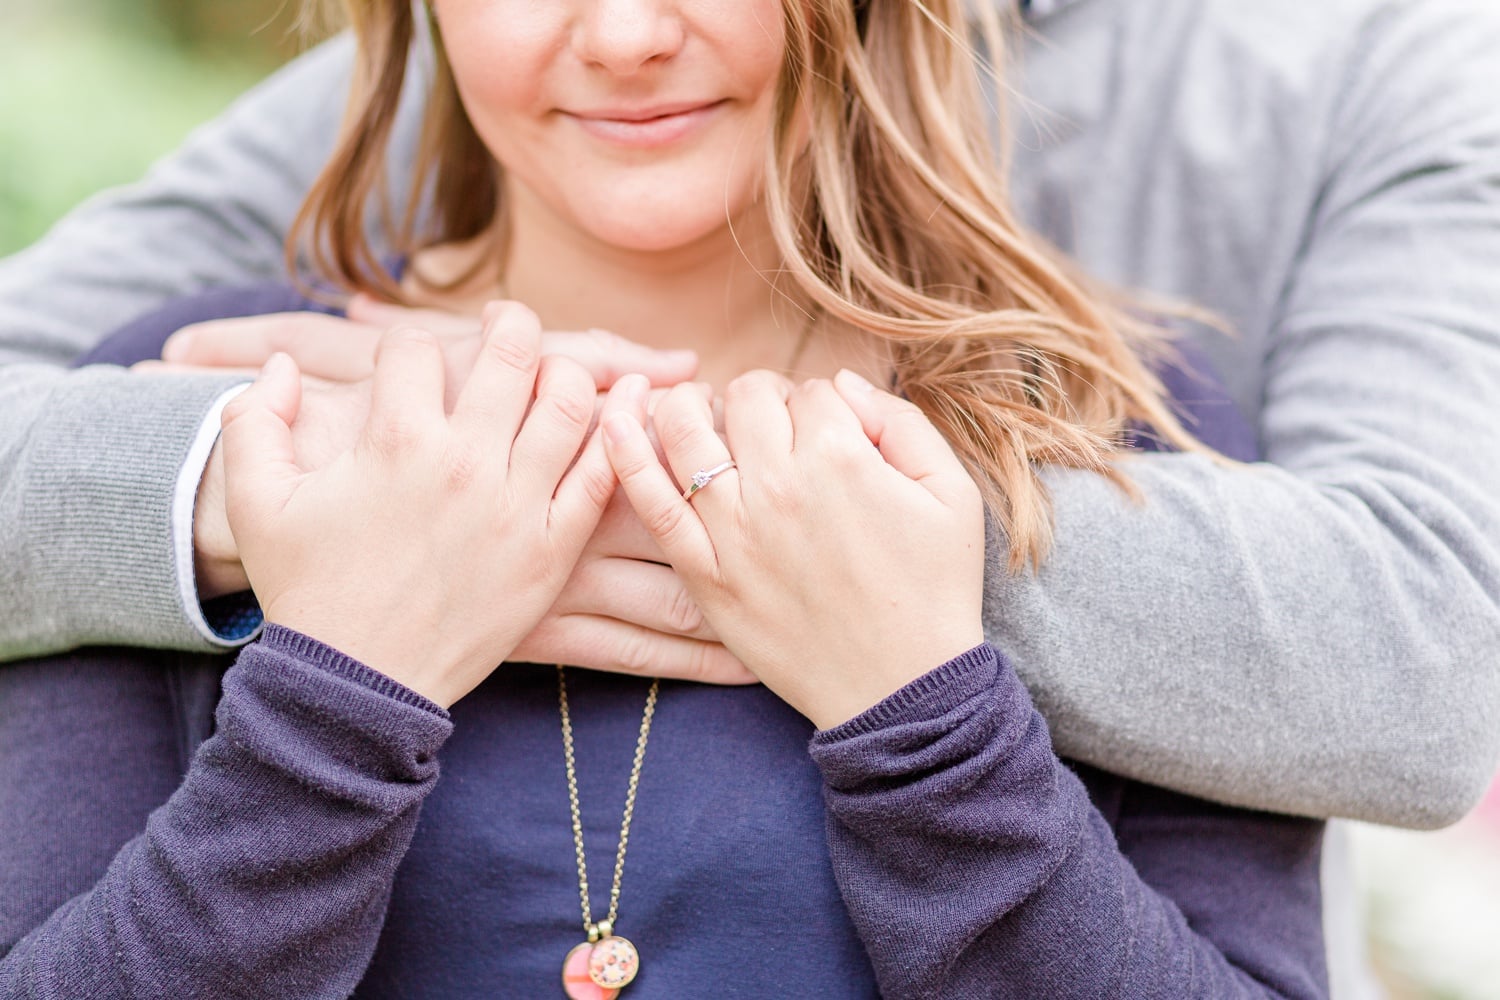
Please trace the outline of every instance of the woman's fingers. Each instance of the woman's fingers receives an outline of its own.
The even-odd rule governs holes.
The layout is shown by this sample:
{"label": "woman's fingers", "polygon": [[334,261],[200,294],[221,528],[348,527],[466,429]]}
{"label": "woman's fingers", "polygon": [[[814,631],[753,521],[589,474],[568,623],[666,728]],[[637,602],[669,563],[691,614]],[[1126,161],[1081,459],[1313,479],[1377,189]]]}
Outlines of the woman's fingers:
{"label": "woman's fingers", "polygon": [[564,358],[541,358],[538,370],[534,401],[515,439],[510,458],[510,467],[518,489],[537,488],[542,496],[552,496],[565,474],[579,454],[593,420],[597,394],[592,380],[582,368]]}
{"label": "woman's fingers", "polygon": [[[532,400],[540,359],[540,325],[534,313],[517,303],[505,303],[499,308],[487,311],[488,319],[481,348],[468,378],[453,407],[453,422],[458,428],[470,425],[483,431],[499,425],[518,429]],[[497,440],[492,443],[507,460],[514,438],[512,434],[502,441]]]}
{"label": "woman's fingers", "polygon": [[786,405],[793,384],[783,376],[766,370],[756,370],[737,377],[725,388],[722,418],[725,434],[732,453],[751,467],[761,467],[779,460],[792,451],[793,431]]}
{"label": "woman's fingers", "polygon": [[682,496],[676,484],[661,463],[641,421],[628,413],[618,412],[604,417],[601,427],[609,460],[622,487],[645,527],[655,538],[672,565],[688,579],[714,573],[717,567],[714,549],[704,525]]}
{"label": "woman's fingers", "polygon": [[874,453],[861,421],[828,379],[811,379],[791,390],[786,406],[793,429],[793,453],[806,452],[824,460],[853,456],[875,458]]}
{"label": "woman's fingers", "polygon": [[[598,432],[589,438],[577,460],[558,483],[555,479],[544,482],[548,490],[556,483],[555,493],[552,497],[552,519],[555,524],[578,533],[580,552],[588,539],[587,534],[596,530],[613,495],[617,478]],[[648,386],[642,376],[624,378],[609,391],[601,411],[601,421],[618,413],[634,421],[640,421],[644,412],[644,402]],[[583,398],[578,401],[586,426],[592,411],[593,389],[588,387]],[[518,440],[515,465],[522,461],[523,449],[532,446],[523,429],[522,440]],[[557,364],[572,365],[558,358]],[[534,409],[531,420],[535,420],[537,415]]]}
{"label": "woman's fingers", "polygon": [[703,517],[711,519],[738,506],[740,474],[731,459],[731,452],[716,430],[710,399],[698,386],[684,385],[670,390],[659,402],[651,418],[661,451],[674,478],[680,496],[689,501]]}
{"label": "woman's fingers", "polygon": [[247,508],[279,507],[302,471],[297,464],[290,424],[296,419],[301,404],[301,376],[295,363],[286,354],[275,354],[266,363],[259,378],[225,407],[222,416],[222,445],[226,483],[226,507],[233,523]]}
{"label": "woman's fingers", "polygon": [[401,453],[440,430],[444,419],[443,398],[445,374],[441,348],[433,335],[422,330],[404,329],[390,332],[383,337],[377,350],[376,364],[371,384],[370,418],[365,431],[371,444],[385,453]]}
{"label": "woman's fingers", "polygon": [[879,389],[848,369],[838,372],[833,385],[857,418],[869,440],[875,444],[888,464],[937,495],[941,495],[941,484],[951,482],[955,474],[967,482],[968,477],[946,440],[920,409],[908,401]]}

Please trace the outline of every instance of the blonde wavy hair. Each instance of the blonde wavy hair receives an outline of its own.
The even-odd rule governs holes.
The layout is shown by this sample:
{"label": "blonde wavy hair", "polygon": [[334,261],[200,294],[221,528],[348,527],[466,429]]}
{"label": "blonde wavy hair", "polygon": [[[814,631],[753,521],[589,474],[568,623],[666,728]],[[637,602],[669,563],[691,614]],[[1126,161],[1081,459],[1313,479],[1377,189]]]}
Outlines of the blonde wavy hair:
{"label": "blonde wavy hair", "polygon": [[[1123,297],[1094,284],[1017,221],[1007,198],[1004,123],[984,104],[983,78],[1000,89],[1013,14],[999,14],[991,0],[784,0],[787,51],[776,94],[775,126],[766,152],[764,197],[785,273],[812,307],[885,342],[899,390],[934,421],[975,477],[1008,544],[1011,571],[1040,563],[1052,541],[1051,503],[1038,471],[1044,464],[1091,470],[1129,487],[1114,461],[1131,426],[1144,427],[1174,447],[1204,451],[1173,415],[1151,363],[1169,351],[1162,324],[1149,321]],[[287,239],[289,265],[305,250],[317,276],[349,291],[362,290],[402,303],[407,298],[370,243],[367,220],[373,205],[393,249],[407,255],[437,244],[491,236],[499,254],[504,228],[500,170],[466,117],[434,22],[423,32],[409,0],[345,0],[342,7],[359,46],[345,126]],[[386,151],[415,41],[431,36],[433,71],[409,200],[398,212],[386,200]],[[972,40],[976,32],[988,59],[981,59]]]}

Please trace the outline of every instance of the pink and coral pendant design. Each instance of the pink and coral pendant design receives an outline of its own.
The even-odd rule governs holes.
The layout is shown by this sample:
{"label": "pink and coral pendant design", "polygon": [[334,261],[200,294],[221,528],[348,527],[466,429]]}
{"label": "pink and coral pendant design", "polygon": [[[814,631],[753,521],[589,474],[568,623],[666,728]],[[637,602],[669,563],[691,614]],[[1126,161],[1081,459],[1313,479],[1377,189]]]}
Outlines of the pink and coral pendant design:
{"label": "pink and coral pendant design", "polygon": [[615,1000],[621,990],[633,981],[639,970],[639,954],[630,941],[611,935],[596,942],[585,942],[576,946],[568,953],[563,970],[563,983],[566,996],[572,1000]]}

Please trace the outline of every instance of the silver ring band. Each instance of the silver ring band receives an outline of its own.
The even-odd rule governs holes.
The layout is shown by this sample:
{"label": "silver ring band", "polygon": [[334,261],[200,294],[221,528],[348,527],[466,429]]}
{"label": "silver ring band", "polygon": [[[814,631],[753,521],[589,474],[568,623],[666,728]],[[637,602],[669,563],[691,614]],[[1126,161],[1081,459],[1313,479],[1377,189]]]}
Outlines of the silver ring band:
{"label": "silver ring band", "polygon": [[716,476],[736,467],[736,463],[731,459],[720,464],[710,469],[701,469],[692,474],[689,485],[682,495],[684,500],[691,501],[696,494],[708,486]]}

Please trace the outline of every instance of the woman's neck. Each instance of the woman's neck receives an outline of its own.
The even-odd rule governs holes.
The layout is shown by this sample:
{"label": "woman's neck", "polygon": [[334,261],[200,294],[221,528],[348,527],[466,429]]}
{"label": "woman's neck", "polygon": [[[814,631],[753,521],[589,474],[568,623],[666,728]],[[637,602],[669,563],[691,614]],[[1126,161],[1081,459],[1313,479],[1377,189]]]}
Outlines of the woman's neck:
{"label": "woman's neck", "polygon": [[841,366],[856,367],[874,377],[863,340],[840,331],[807,306],[785,277],[776,285],[779,256],[763,215],[745,218],[690,245],[656,253],[624,250],[596,242],[522,198],[512,203],[504,279],[492,268],[478,267],[474,280],[450,292],[434,293],[417,275],[434,284],[449,282],[496,252],[487,241],[443,245],[418,255],[406,286],[424,303],[455,311],[477,313],[487,300],[501,296],[519,300],[537,312],[545,328],[553,330],[605,329],[651,347],[694,349],[701,357],[700,378],[720,387],[740,372],[756,368],[794,371],[798,376],[830,375]]}

